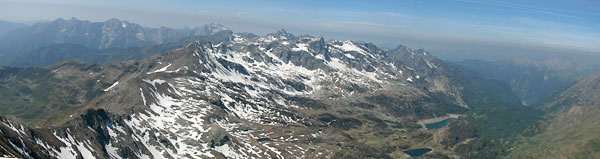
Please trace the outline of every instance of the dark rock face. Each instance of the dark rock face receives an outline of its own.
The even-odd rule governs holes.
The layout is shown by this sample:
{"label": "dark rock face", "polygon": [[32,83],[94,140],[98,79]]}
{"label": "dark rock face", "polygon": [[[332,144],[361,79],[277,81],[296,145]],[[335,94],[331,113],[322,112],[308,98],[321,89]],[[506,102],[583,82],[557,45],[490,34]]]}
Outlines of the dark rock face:
{"label": "dark rock face", "polygon": [[211,140],[211,144],[210,145],[211,148],[215,148],[215,146],[222,146],[226,144],[226,143],[230,141],[229,137],[228,136],[224,136],[220,141]]}
{"label": "dark rock face", "polygon": [[223,59],[220,58],[216,60],[227,69],[231,71],[234,71],[245,75],[249,75],[247,70],[241,65],[236,63],[233,63]]}
{"label": "dark rock face", "polygon": [[304,67],[310,70],[314,70],[320,68],[325,68],[324,63],[325,61],[315,58],[314,56],[307,52],[303,51],[298,51],[282,50],[280,51],[275,53],[283,62],[287,63],[289,62],[295,65]]}
{"label": "dark rock face", "polygon": [[331,54],[327,48],[327,45],[323,37],[320,37],[318,41],[311,42],[309,45],[311,49],[312,47],[314,50],[315,55],[323,55],[326,61],[331,61]]}
{"label": "dark rock face", "polygon": [[101,143],[103,145],[107,145],[110,141],[110,137],[107,131],[104,131],[106,127],[113,128],[113,124],[105,110],[101,109],[99,110],[88,110],[88,112],[81,117],[87,126],[94,130],[98,133],[96,138],[97,142]]}
{"label": "dark rock face", "polygon": [[[0,145],[2,145],[2,149],[0,149],[0,155],[11,157],[34,158],[76,158],[91,158],[106,158],[118,156],[125,158],[139,158],[139,152],[147,152],[149,151],[133,133],[129,127],[122,123],[126,120],[118,116],[112,115],[102,109],[97,110],[89,110],[79,117],[77,117],[60,127],[46,128],[29,128],[28,126],[3,118],[0,119],[0,131],[3,133],[0,136]],[[149,139],[153,141],[172,148],[175,146],[163,137],[157,135],[157,138]],[[226,143],[229,139],[225,136],[219,143]],[[116,133],[120,134],[118,138],[114,135]]]}
{"label": "dark rock face", "polygon": [[53,158],[49,154],[49,150],[36,143],[32,139],[38,138],[43,135],[32,131],[27,127],[13,122],[4,117],[0,117],[0,121],[3,123],[0,127],[0,130],[2,134],[0,137],[0,155],[9,157],[30,158]]}

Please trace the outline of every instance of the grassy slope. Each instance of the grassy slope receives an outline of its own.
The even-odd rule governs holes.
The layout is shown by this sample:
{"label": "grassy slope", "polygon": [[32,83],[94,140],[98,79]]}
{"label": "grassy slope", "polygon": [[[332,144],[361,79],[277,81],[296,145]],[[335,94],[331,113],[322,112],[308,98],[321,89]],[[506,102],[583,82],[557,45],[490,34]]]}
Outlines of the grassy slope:
{"label": "grassy slope", "polygon": [[529,138],[523,138],[520,143],[513,147],[513,152],[510,157],[519,158],[600,158],[600,114],[598,108],[576,106],[567,113],[560,115],[549,121],[548,127],[541,133]]}
{"label": "grassy slope", "polygon": [[34,67],[30,68],[14,68],[0,67],[0,115],[12,115],[23,121],[30,123],[34,123],[41,120],[50,115],[61,112],[63,110],[80,105],[103,93],[103,89],[111,85],[120,72],[115,69],[98,65],[94,65],[73,61],[70,61],[43,68]]}
{"label": "grassy slope", "polygon": [[545,109],[550,112],[549,119],[540,123],[530,128],[534,135],[530,138],[523,137],[520,143],[513,147],[513,152],[510,157],[517,158],[600,158],[600,75],[595,75],[585,79],[580,82],[559,95],[543,107]]}

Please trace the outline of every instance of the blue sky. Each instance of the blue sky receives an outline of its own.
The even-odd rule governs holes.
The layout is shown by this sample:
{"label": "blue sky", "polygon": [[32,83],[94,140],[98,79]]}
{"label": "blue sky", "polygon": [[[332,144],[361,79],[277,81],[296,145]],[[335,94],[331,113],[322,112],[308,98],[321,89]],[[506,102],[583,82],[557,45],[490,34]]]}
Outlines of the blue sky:
{"label": "blue sky", "polygon": [[482,55],[511,56],[534,52],[538,53],[553,52],[573,52],[589,54],[600,54],[600,1],[595,0],[541,1],[521,1],[514,0],[492,1],[451,0],[445,1],[411,0],[407,1],[390,0],[372,1],[332,0],[328,1],[318,0],[285,1],[277,0],[247,1],[223,1],[177,0],[166,1],[150,0],[62,0],[52,1],[30,0],[20,1],[0,0],[0,19],[15,21],[53,20],[59,17],[68,18],[73,17],[94,21],[103,21],[113,17],[153,27],[164,26],[179,28],[186,26],[191,27],[213,22],[222,23],[236,32],[251,32],[257,34],[265,34],[283,28],[295,34],[321,35],[331,39],[343,39],[360,40],[374,43],[384,47],[392,48],[400,44],[428,49],[434,54],[450,59],[461,54],[472,56]]}

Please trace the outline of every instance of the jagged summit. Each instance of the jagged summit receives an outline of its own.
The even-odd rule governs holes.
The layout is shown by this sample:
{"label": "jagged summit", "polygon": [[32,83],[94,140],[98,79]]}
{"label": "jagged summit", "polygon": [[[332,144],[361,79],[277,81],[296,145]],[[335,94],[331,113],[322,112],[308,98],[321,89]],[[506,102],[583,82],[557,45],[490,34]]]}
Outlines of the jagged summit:
{"label": "jagged summit", "polygon": [[119,18],[112,18],[105,21],[106,22],[115,22],[119,23],[122,22],[126,22],[126,21],[118,19]]}
{"label": "jagged summit", "polygon": [[400,44],[395,48],[392,50],[402,50],[409,49],[407,46]]}
{"label": "jagged summit", "polygon": [[212,23],[205,25],[208,26],[215,28],[221,28],[226,26],[223,25],[218,22],[212,22]]}
{"label": "jagged summit", "polygon": [[282,28],[282,29],[279,30],[273,33],[267,34],[268,37],[271,36],[274,38],[278,39],[287,40],[287,39],[292,40],[296,40],[297,38],[296,36],[292,34],[287,32],[286,30]]}

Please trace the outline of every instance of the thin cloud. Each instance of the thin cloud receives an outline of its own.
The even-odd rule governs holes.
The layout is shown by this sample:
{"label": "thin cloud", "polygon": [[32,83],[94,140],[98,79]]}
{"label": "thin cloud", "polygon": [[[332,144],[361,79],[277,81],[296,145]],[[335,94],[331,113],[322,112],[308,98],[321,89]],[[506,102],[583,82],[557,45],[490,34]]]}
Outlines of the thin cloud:
{"label": "thin cloud", "polygon": [[555,9],[539,8],[528,5],[519,4],[515,3],[507,3],[500,1],[482,1],[462,0],[458,0],[463,2],[481,4],[507,8],[514,9],[518,11],[526,11],[530,13],[548,15],[567,17],[572,18],[574,18],[579,17],[568,13],[570,11],[557,10]]}
{"label": "thin cloud", "polygon": [[383,24],[377,23],[365,21],[342,21],[344,22],[339,22],[343,24],[358,25],[374,26],[386,26]]}
{"label": "thin cloud", "polygon": [[384,16],[399,17],[407,17],[410,15],[397,12],[374,12],[373,14]]}
{"label": "thin cloud", "polygon": [[244,16],[249,15],[249,12],[237,12],[236,15],[239,16]]}

